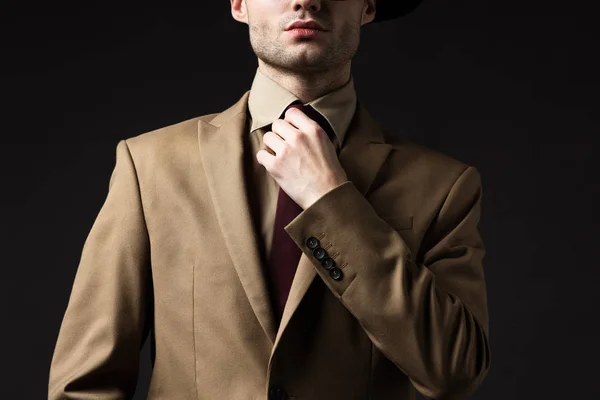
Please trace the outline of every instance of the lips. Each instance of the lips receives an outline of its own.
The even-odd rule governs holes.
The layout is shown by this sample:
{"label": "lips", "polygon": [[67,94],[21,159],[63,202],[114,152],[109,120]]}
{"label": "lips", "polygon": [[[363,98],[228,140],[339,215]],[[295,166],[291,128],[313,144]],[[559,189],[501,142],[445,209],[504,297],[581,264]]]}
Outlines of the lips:
{"label": "lips", "polygon": [[315,21],[311,20],[308,20],[304,21],[298,20],[289,25],[286,29],[286,30],[297,29],[295,28],[306,29],[312,29],[322,31],[326,30],[322,27],[322,26]]}

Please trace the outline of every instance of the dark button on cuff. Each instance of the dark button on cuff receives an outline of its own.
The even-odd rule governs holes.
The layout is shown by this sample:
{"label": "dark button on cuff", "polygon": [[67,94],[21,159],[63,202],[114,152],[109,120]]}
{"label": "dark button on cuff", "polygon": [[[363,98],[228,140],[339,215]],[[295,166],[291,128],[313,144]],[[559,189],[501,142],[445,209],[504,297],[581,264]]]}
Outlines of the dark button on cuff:
{"label": "dark button on cuff", "polygon": [[327,255],[324,249],[319,247],[313,251],[313,253],[314,257],[318,260],[321,261],[324,257],[328,256]]}
{"label": "dark button on cuff", "polygon": [[332,258],[328,257],[325,257],[321,262],[322,266],[327,270],[329,270],[335,266],[335,263]]}
{"label": "dark button on cuff", "polygon": [[286,391],[281,387],[276,385],[272,385],[269,390],[268,395],[268,400],[284,400],[288,399],[288,397]]}
{"label": "dark button on cuff", "polygon": [[336,267],[333,267],[329,272],[330,276],[335,280],[340,280],[344,277],[343,276],[342,270]]}
{"label": "dark button on cuff", "polygon": [[312,250],[316,249],[319,245],[320,244],[319,240],[312,236],[308,238],[305,243],[308,248]]}

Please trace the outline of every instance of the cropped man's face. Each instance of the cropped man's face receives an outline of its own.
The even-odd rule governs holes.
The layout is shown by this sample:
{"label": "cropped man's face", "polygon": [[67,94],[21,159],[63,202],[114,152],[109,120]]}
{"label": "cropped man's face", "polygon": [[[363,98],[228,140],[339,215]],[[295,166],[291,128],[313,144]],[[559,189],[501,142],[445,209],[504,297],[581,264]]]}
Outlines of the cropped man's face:
{"label": "cropped man's face", "polygon": [[[251,45],[258,58],[280,69],[295,71],[327,70],[346,62],[354,56],[359,44],[361,25],[371,22],[375,15],[375,0],[231,0],[232,14],[235,19],[248,24]],[[313,34],[303,35],[301,31],[287,29],[295,20],[313,20],[324,29]]]}

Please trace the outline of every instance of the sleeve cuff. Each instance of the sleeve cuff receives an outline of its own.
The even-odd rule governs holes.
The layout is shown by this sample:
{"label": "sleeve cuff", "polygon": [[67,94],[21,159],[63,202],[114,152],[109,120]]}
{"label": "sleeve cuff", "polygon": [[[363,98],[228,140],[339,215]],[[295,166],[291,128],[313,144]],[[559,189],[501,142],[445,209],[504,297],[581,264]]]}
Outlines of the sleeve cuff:
{"label": "sleeve cuff", "polygon": [[[371,205],[351,181],[346,181],[329,191],[304,210],[284,228],[302,251],[311,261],[328,286],[340,297],[350,285],[362,268],[373,265],[379,256],[376,252],[385,247],[392,229],[375,211]],[[373,274],[378,272],[370,271],[369,275]],[[408,247],[404,246],[408,253]]]}

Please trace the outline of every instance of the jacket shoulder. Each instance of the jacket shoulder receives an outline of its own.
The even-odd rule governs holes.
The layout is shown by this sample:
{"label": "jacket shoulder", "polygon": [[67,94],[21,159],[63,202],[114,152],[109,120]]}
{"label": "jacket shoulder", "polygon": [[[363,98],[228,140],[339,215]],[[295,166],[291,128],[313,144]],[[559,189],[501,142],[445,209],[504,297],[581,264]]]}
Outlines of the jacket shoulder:
{"label": "jacket shoulder", "polygon": [[428,172],[439,177],[451,175],[455,178],[471,166],[469,164],[455,157],[405,138],[386,134],[386,141],[391,147],[390,156],[390,161],[396,165],[410,166],[411,169],[415,169],[424,173]]}
{"label": "jacket shoulder", "polygon": [[161,147],[169,143],[180,142],[186,142],[190,140],[196,140],[197,127],[200,120],[209,121],[220,113],[212,113],[195,117],[159,128],[126,138],[127,143],[130,147],[139,148],[144,148],[149,146],[153,147],[157,146]]}
{"label": "jacket shoulder", "polygon": [[[476,196],[481,190],[481,176],[477,168],[455,157],[405,138],[396,136],[392,138],[386,138],[386,142],[391,146],[391,150],[383,167],[380,172],[380,188],[383,193],[389,192],[393,195],[402,192],[407,198],[408,203],[422,208],[425,202],[436,209],[429,210],[432,216],[440,206],[446,202],[449,195],[457,183],[461,186],[461,190],[469,190],[469,196]],[[403,211],[403,212],[418,214],[424,211],[416,209]]]}
{"label": "jacket shoulder", "polygon": [[220,113],[213,113],[195,117],[133,136],[124,139],[131,151],[132,156],[135,162],[141,167],[142,163],[147,166],[153,165],[167,161],[168,162],[173,160],[173,154],[184,155],[197,148],[198,139],[197,141],[198,124],[200,120],[209,122]]}

